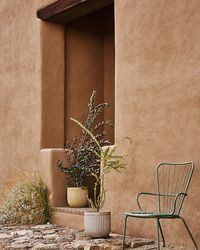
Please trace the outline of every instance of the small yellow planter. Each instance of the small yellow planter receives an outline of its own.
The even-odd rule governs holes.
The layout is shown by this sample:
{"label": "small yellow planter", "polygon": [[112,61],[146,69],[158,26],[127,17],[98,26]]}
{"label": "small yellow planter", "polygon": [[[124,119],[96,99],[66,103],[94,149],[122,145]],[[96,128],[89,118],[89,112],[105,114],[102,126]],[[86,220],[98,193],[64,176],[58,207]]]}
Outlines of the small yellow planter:
{"label": "small yellow planter", "polygon": [[77,208],[86,207],[88,206],[88,199],[87,201],[88,193],[88,188],[86,187],[67,187],[67,200],[69,207]]}

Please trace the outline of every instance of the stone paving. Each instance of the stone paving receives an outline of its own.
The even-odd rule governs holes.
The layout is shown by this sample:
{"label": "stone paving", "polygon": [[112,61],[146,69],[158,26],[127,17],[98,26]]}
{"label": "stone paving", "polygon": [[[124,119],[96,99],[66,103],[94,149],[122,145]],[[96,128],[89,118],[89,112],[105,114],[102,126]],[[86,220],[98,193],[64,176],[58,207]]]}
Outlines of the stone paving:
{"label": "stone paving", "polygon": [[[66,249],[73,250],[77,249],[80,250],[121,250],[121,235],[115,234],[110,234],[110,237],[106,239],[91,239],[85,235],[84,230],[79,230],[68,228],[61,227],[47,223],[49,224],[39,225],[30,227],[26,226],[22,226],[8,227],[0,226],[0,249],[9,250],[21,250],[25,249],[42,250],[68,250]],[[155,249],[155,241],[147,239],[142,239],[131,237],[127,237],[125,246],[127,250],[134,249],[138,250],[147,249],[145,250]],[[166,247],[165,250],[191,250],[181,247]]]}

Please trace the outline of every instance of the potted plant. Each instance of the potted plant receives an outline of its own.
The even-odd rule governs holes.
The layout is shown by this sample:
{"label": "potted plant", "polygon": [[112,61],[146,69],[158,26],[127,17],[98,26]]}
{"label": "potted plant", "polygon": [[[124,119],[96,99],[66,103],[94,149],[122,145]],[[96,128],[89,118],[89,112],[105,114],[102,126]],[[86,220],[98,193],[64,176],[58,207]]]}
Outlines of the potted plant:
{"label": "potted plant", "polygon": [[[62,161],[57,161],[57,166],[62,172],[67,174],[67,202],[70,207],[86,207],[88,203],[87,196],[88,198],[88,189],[85,185],[86,176],[90,175],[91,172],[95,172],[99,167],[100,162],[97,162],[97,157],[96,152],[100,154],[100,149],[87,132],[83,128],[80,138],[77,136],[75,136],[71,143],[67,142],[64,148],[66,162],[67,166],[64,166]],[[88,105],[89,109],[87,117],[84,123],[84,128],[93,133],[95,138],[98,142],[100,146],[110,145],[110,142],[105,138],[106,132],[106,126],[113,126],[110,121],[106,120],[101,120],[101,115],[104,110],[108,107],[107,103],[95,104],[96,91],[93,91]]]}
{"label": "potted plant", "polygon": [[115,155],[116,147],[107,146],[104,150],[101,146],[93,133],[87,129],[84,125],[72,117],[71,119],[75,122],[91,137],[93,141],[96,145],[98,150],[94,149],[93,153],[94,152],[97,157],[97,162],[100,163],[100,169],[92,169],[90,174],[95,177],[96,181],[94,187],[94,196],[93,200],[89,198],[88,199],[90,206],[96,210],[95,212],[84,212],[84,225],[85,231],[87,235],[93,238],[98,238],[107,237],[111,230],[111,212],[104,212],[100,211],[104,204],[106,196],[106,191],[104,188],[104,176],[114,170],[120,172],[121,169],[125,168],[124,156]]}

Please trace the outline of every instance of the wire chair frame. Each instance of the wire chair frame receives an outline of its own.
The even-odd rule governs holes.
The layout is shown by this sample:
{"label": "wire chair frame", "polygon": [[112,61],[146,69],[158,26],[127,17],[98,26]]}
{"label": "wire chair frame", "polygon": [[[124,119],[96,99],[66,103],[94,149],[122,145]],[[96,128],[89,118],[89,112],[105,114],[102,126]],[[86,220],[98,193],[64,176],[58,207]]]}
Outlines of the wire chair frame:
{"label": "wire chair frame", "polygon": [[[163,247],[165,247],[165,240],[163,232],[160,221],[162,219],[181,219],[193,243],[195,250],[199,249],[195,240],[184,218],[180,216],[181,209],[183,205],[185,198],[187,195],[187,191],[191,181],[192,175],[194,171],[194,164],[191,160],[190,162],[176,163],[164,162],[158,165],[156,169],[156,177],[157,193],[141,192],[137,195],[136,200],[140,211],[136,211],[126,212],[125,215],[122,244],[122,250],[124,249],[125,243],[126,232],[127,220],[130,217],[140,218],[144,218],[148,219],[152,218],[156,219],[157,231],[157,249],[160,250],[160,235],[163,243]],[[140,197],[147,195],[154,196],[157,200],[157,211],[144,211],[140,203]]]}
{"label": "wire chair frame", "polygon": [[180,213],[184,200],[187,195],[187,191],[191,180],[194,169],[194,163],[192,162],[176,163],[169,163],[165,162],[158,165],[156,172],[157,188],[157,196],[158,212],[160,213],[164,213],[178,216]]}

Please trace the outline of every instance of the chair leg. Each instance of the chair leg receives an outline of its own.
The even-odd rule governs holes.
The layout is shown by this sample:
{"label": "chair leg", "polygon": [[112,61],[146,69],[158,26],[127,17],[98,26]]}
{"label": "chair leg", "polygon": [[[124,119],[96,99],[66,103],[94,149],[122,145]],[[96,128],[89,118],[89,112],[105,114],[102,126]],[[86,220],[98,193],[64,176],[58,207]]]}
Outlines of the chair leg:
{"label": "chair leg", "polygon": [[163,243],[163,247],[165,247],[165,241],[164,236],[161,225],[160,220],[158,218],[158,223],[161,235]]}
{"label": "chair leg", "polygon": [[127,220],[128,216],[126,214],[124,222],[123,235],[122,248],[122,250],[124,250],[125,243],[126,231]]}
{"label": "chair leg", "polygon": [[159,220],[157,217],[156,221],[157,227],[157,249],[160,250],[160,231],[159,224]]}
{"label": "chair leg", "polygon": [[186,221],[181,217],[179,217],[182,221],[191,239],[195,247],[195,250],[198,250],[198,247],[195,240],[194,239],[192,234],[187,224],[186,225]]}
{"label": "chair leg", "polygon": [[156,219],[157,223],[157,249],[160,250],[160,230],[159,223],[160,225],[159,220],[158,218]]}

